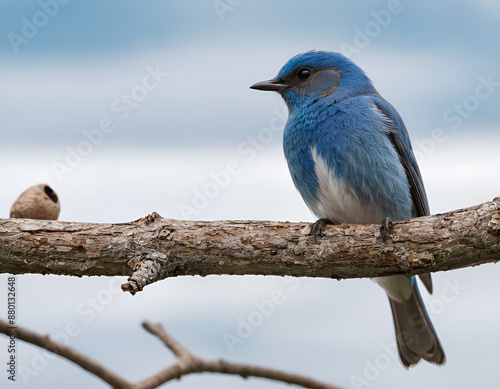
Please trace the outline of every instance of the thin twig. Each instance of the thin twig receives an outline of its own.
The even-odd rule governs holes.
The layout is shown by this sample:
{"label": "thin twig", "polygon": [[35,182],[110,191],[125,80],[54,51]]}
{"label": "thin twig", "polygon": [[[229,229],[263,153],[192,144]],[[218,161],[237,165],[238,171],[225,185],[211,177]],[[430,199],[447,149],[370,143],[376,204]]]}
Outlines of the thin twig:
{"label": "thin twig", "polygon": [[158,337],[165,345],[167,347],[172,351],[174,355],[180,359],[183,358],[192,357],[192,355],[187,349],[165,332],[164,328],[160,325],[155,325],[146,321],[142,323],[143,328],[152,334]]}
{"label": "thin twig", "polygon": [[[115,388],[120,389],[128,389],[132,388],[132,384],[112,371],[106,368],[94,360],[82,354],[71,348],[52,340],[47,336],[43,336],[31,331],[18,326],[16,328],[16,338],[43,348],[64,358],[78,365],[87,371],[95,375]],[[12,327],[6,322],[0,319],[0,332],[7,335],[12,331]]]}
{"label": "thin twig", "polygon": [[339,389],[339,387],[325,383],[303,376],[278,370],[249,365],[236,363],[227,362],[223,360],[205,360],[194,356],[183,346],[167,334],[161,325],[157,325],[147,322],[143,322],[142,325],[146,330],[159,338],[179,359],[176,364],[160,372],[156,375],[135,385],[133,389],[146,389],[155,388],[154,384],[159,385],[187,374],[205,372],[238,375],[244,378],[253,377],[259,377],[297,385],[305,388],[316,389]]}
{"label": "thin twig", "polygon": [[[155,325],[144,321],[143,326],[147,331],[156,336],[169,348],[178,359],[177,363],[140,382],[132,384],[120,376],[95,361],[64,345],[52,340],[47,336],[43,336],[18,326],[16,327],[16,338],[41,347],[75,363],[85,370],[95,375],[117,389],[153,389],[167,382],[189,374],[206,372],[236,375],[246,378],[251,377],[259,377],[296,385],[311,389],[339,389],[339,387],[314,380],[310,378],[278,370],[236,363],[227,362],[222,360],[206,360],[196,357],[177,341],[167,334],[161,325]],[[0,320],[0,333],[10,336],[12,329],[7,322]]]}

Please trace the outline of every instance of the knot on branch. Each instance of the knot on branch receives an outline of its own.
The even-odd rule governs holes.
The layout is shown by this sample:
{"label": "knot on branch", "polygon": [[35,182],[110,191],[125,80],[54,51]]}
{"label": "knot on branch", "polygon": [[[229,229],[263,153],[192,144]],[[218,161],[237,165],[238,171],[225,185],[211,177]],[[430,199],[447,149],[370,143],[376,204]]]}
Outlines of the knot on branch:
{"label": "knot on branch", "polygon": [[147,225],[152,223],[156,221],[157,220],[161,220],[162,218],[160,214],[156,212],[152,212],[152,213],[142,218],[140,218],[133,222],[135,224],[145,224]]}
{"label": "knot on branch", "polygon": [[167,255],[161,254],[163,260],[158,260],[152,257],[158,257],[160,254],[153,254],[143,253],[142,257],[138,260],[139,264],[135,268],[133,274],[128,278],[128,282],[120,286],[124,292],[129,292],[133,295],[142,290],[147,285],[163,279],[168,276],[168,272],[165,261],[169,257]]}

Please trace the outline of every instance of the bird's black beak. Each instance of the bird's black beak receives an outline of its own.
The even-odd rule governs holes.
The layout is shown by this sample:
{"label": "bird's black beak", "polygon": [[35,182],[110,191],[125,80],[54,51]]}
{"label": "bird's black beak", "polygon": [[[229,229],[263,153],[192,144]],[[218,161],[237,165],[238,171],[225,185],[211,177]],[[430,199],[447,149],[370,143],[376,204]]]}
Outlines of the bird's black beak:
{"label": "bird's black beak", "polygon": [[270,79],[272,80],[262,81],[254,84],[249,88],[253,89],[267,91],[275,91],[280,92],[286,89],[289,85],[286,84],[275,79]]}

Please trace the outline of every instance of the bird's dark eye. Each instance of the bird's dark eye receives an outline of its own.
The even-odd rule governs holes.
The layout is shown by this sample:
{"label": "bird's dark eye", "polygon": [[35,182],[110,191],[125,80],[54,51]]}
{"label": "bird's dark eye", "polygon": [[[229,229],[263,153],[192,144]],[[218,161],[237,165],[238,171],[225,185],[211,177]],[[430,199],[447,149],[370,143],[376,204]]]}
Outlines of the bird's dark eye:
{"label": "bird's dark eye", "polygon": [[311,73],[310,69],[306,68],[303,68],[298,71],[298,77],[300,80],[304,80],[308,78],[309,77]]}

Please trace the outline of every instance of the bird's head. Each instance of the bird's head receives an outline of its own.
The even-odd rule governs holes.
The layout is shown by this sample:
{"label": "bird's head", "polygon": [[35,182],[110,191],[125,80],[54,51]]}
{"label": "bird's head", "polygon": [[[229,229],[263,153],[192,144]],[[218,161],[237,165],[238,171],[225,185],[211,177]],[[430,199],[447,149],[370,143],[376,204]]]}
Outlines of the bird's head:
{"label": "bird's head", "polygon": [[299,54],[290,59],[282,68],[276,77],[270,80],[259,82],[250,87],[253,89],[278,92],[282,95],[290,110],[300,106],[307,105],[321,101],[335,102],[359,95],[377,93],[370,80],[360,68],[349,59],[339,53],[314,50]]}

